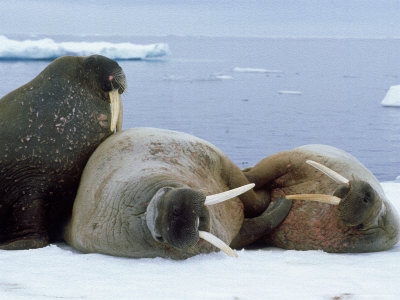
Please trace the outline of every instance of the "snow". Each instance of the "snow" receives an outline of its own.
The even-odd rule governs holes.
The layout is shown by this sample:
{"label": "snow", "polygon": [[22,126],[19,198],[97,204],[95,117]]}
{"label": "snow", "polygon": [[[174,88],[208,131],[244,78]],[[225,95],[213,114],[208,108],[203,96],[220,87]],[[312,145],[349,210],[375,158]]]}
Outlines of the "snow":
{"label": "snow", "polygon": [[[18,251],[0,251],[0,299],[190,299],[328,299],[400,299],[400,244],[385,252],[357,254],[330,254],[320,251],[297,251],[268,248],[260,250],[238,250],[239,258],[231,258],[221,253],[214,253],[196,256],[187,260],[179,261],[158,258],[154,259],[134,259],[115,257],[97,254],[82,254],[65,244],[54,244],[41,249]],[[395,206],[400,211],[400,182],[394,181],[382,183],[385,193]]]}
{"label": "snow", "polygon": [[400,85],[396,85],[390,87],[381,103],[384,106],[400,106]]}
{"label": "snow", "polygon": [[251,68],[245,67],[247,68],[238,67],[233,68],[234,73],[235,72],[250,73],[283,73],[283,71],[279,70],[271,70],[260,68]]}
{"label": "snow", "polygon": [[26,40],[22,41],[14,40],[8,38],[0,35],[0,59],[24,59],[28,60],[43,59],[53,59],[60,56],[67,55],[72,55],[85,56],[93,54],[100,54],[108,57],[112,59],[149,59],[167,56],[170,52],[168,44],[163,43],[159,43],[144,45],[140,45],[129,43],[91,42],[56,42],[49,38],[34,40]]}

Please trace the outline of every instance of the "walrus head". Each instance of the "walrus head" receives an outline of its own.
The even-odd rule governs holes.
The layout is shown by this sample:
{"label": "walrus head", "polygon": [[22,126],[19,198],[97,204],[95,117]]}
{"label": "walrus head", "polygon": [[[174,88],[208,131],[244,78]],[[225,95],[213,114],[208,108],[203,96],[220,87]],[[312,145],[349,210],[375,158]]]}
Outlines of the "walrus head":
{"label": "walrus head", "polygon": [[354,179],[350,180],[346,178],[329,168],[312,160],[307,160],[306,162],[322,172],[338,183],[338,186],[332,195],[316,194],[307,194],[289,195],[285,197],[288,199],[309,200],[327,203],[338,206],[335,211],[336,215],[341,222],[359,234],[365,236],[365,243],[361,242],[354,244],[354,251],[368,251],[362,249],[370,249],[373,243],[377,249],[383,250],[389,248],[399,240],[399,226],[395,214],[392,210],[388,201],[384,201],[381,196],[368,182]]}
{"label": "walrus head", "polygon": [[115,61],[100,55],[91,55],[83,58],[83,64],[87,72],[96,78],[94,80],[88,76],[89,82],[100,86],[100,90],[103,91],[105,97],[111,103],[111,124],[110,129],[113,133],[114,130],[119,131],[122,129],[123,115],[123,109],[120,95],[126,90],[126,80],[125,75],[121,67]]}
{"label": "walrus head", "polygon": [[244,186],[225,192],[206,197],[203,193],[189,188],[179,188],[165,187],[157,191],[147,207],[146,216],[146,222],[153,238],[158,242],[168,244],[178,249],[185,250],[195,245],[201,238],[207,241],[223,251],[230,256],[237,256],[235,252],[227,245],[222,241],[208,232],[210,227],[210,218],[207,206],[217,204],[242,194],[254,187],[254,184],[249,184]]}

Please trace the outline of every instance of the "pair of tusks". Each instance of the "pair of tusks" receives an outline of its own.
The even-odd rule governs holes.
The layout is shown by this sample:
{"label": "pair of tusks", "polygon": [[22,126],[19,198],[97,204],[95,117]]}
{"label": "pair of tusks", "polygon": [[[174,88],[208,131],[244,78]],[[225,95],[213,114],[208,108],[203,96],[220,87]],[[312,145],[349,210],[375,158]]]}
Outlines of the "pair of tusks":
{"label": "pair of tusks", "polygon": [[[313,201],[331,204],[336,205],[340,204],[341,198],[331,195],[319,194],[298,194],[296,195],[287,195],[285,199],[293,199],[309,201]],[[332,179],[339,184],[349,184],[349,180],[344,177],[331,169],[321,164],[311,160],[307,160],[306,163],[307,163],[320,171]]]}
{"label": "pair of tusks", "polygon": [[123,108],[122,103],[121,96],[118,91],[118,89],[115,89],[111,91],[110,90],[109,94],[111,106],[111,124],[110,129],[113,133],[116,129],[117,132],[122,130],[123,116]]}
{"label": "pair of tusks", "polygon": [[[252,183],[228,191],[213,195],[207,196],[204,204],[208,206],[217,204],[233,198],[238,196],[248,191],[256,185]],[[204,231],[199,231],[199,237],[208,242],[216,247],[221,250],[229,256],[234,257],[238,257],[237,253],[221,240],[212,234],[208,232]],[[199,222],[196,223],[199,224]]]}
{"label": "pair of tusks", "polygon": [[[205,205],[213,205],[230,199],[240,195],[244,193],[253,188],[256,185],[252,183],[228,191],[213,195],[207,196],[205,201]],[[287,195],[285,199],[293,199],[310,201],[314,201],[336,205],[340,203],[341,199],[338,197],[329,195],[321,194],[299,194],[295,195]],[[220,239],[208,232],[203,231],[199,231],[199,237],[205,240],[210,243],[224,252],[229,256],[238,257],[235,251],[232,249]],[[344,177],[331,169],[321,164],[311,160],[308,160],[305,162],[322,172],[329,177],[335,181],[339,184],[349,184],[349,180]]]}

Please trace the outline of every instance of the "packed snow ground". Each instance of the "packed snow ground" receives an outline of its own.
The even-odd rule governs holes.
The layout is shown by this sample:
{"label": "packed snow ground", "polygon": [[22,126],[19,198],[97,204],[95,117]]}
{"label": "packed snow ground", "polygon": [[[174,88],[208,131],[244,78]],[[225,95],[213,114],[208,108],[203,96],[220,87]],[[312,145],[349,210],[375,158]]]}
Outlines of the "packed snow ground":
{"label": "packed snow ground", "polygon": [[168,44],[160,43],[144,45],[140,45],[129,43],[91,42],[56,42],[49,38],[33,40],[28,40],[20,41],[11,39],[0,35],[0,59],[23,59],[27,60],[44,59],[53,59],[60,56],[69,55],[88,56],[86,55],[98,54],[106,56],[112,59],[128,59],[133,60],[157,58],[167,56],[170,52]]}
{"label": "packed snow ground", "polygon": [[[97,254],[81,254],[65,244],[51,245],[41,249],[21,251],[0,251],[0,299],[174,299],[354,299],[400,299],[400,243],[388,251],[375,253],[353,254],[330,254],[319,251],[291,251],[274,248],[268,248],[261,250],[243,250],[238,252],[239,258],[231,258],[222,253],[214,253],[198,256],[182,261],[175,261],[167,259],[134,259],[114,257]],[[400,181],[382,183],[388,197],[400,211]]]}

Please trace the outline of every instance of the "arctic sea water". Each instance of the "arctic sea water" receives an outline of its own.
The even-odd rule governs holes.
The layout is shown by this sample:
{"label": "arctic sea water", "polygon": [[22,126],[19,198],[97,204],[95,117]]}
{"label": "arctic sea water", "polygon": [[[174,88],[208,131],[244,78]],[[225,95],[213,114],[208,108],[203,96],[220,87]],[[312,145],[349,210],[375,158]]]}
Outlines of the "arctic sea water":
{"label": "arctic sea water", "polygon": [[[354,155],[375,174],[380,181],[393,180],[400,175],[400,108],[381,107],[381,102],[390,86],[400,84],[399,55],[400,39],[301,39],[189,37],[167,36],[163,37],[101,36],[69,36],[56,35],[50,37],[57,43],[76,41],[92,42],[106,41],[118,48],[117,43],[150,44],[168,47],[160,58],[133,60],[119,60],[127,76],[128,90],[123,99],[125,113],[124,128],[147,126],[183,131],[205,139],[219,147],[241,168],[251,166],[263,158],[276,152],[311,143],[329,144],[345,150]],[[30,60],[28,56],[25,60],[0,60],[0,97],[35,77],[51,61],[45,60]],[[29,36],[8,36],[7,38],[22,41],[33,38]],[[36,36],[36,40],[44,37]]]}

